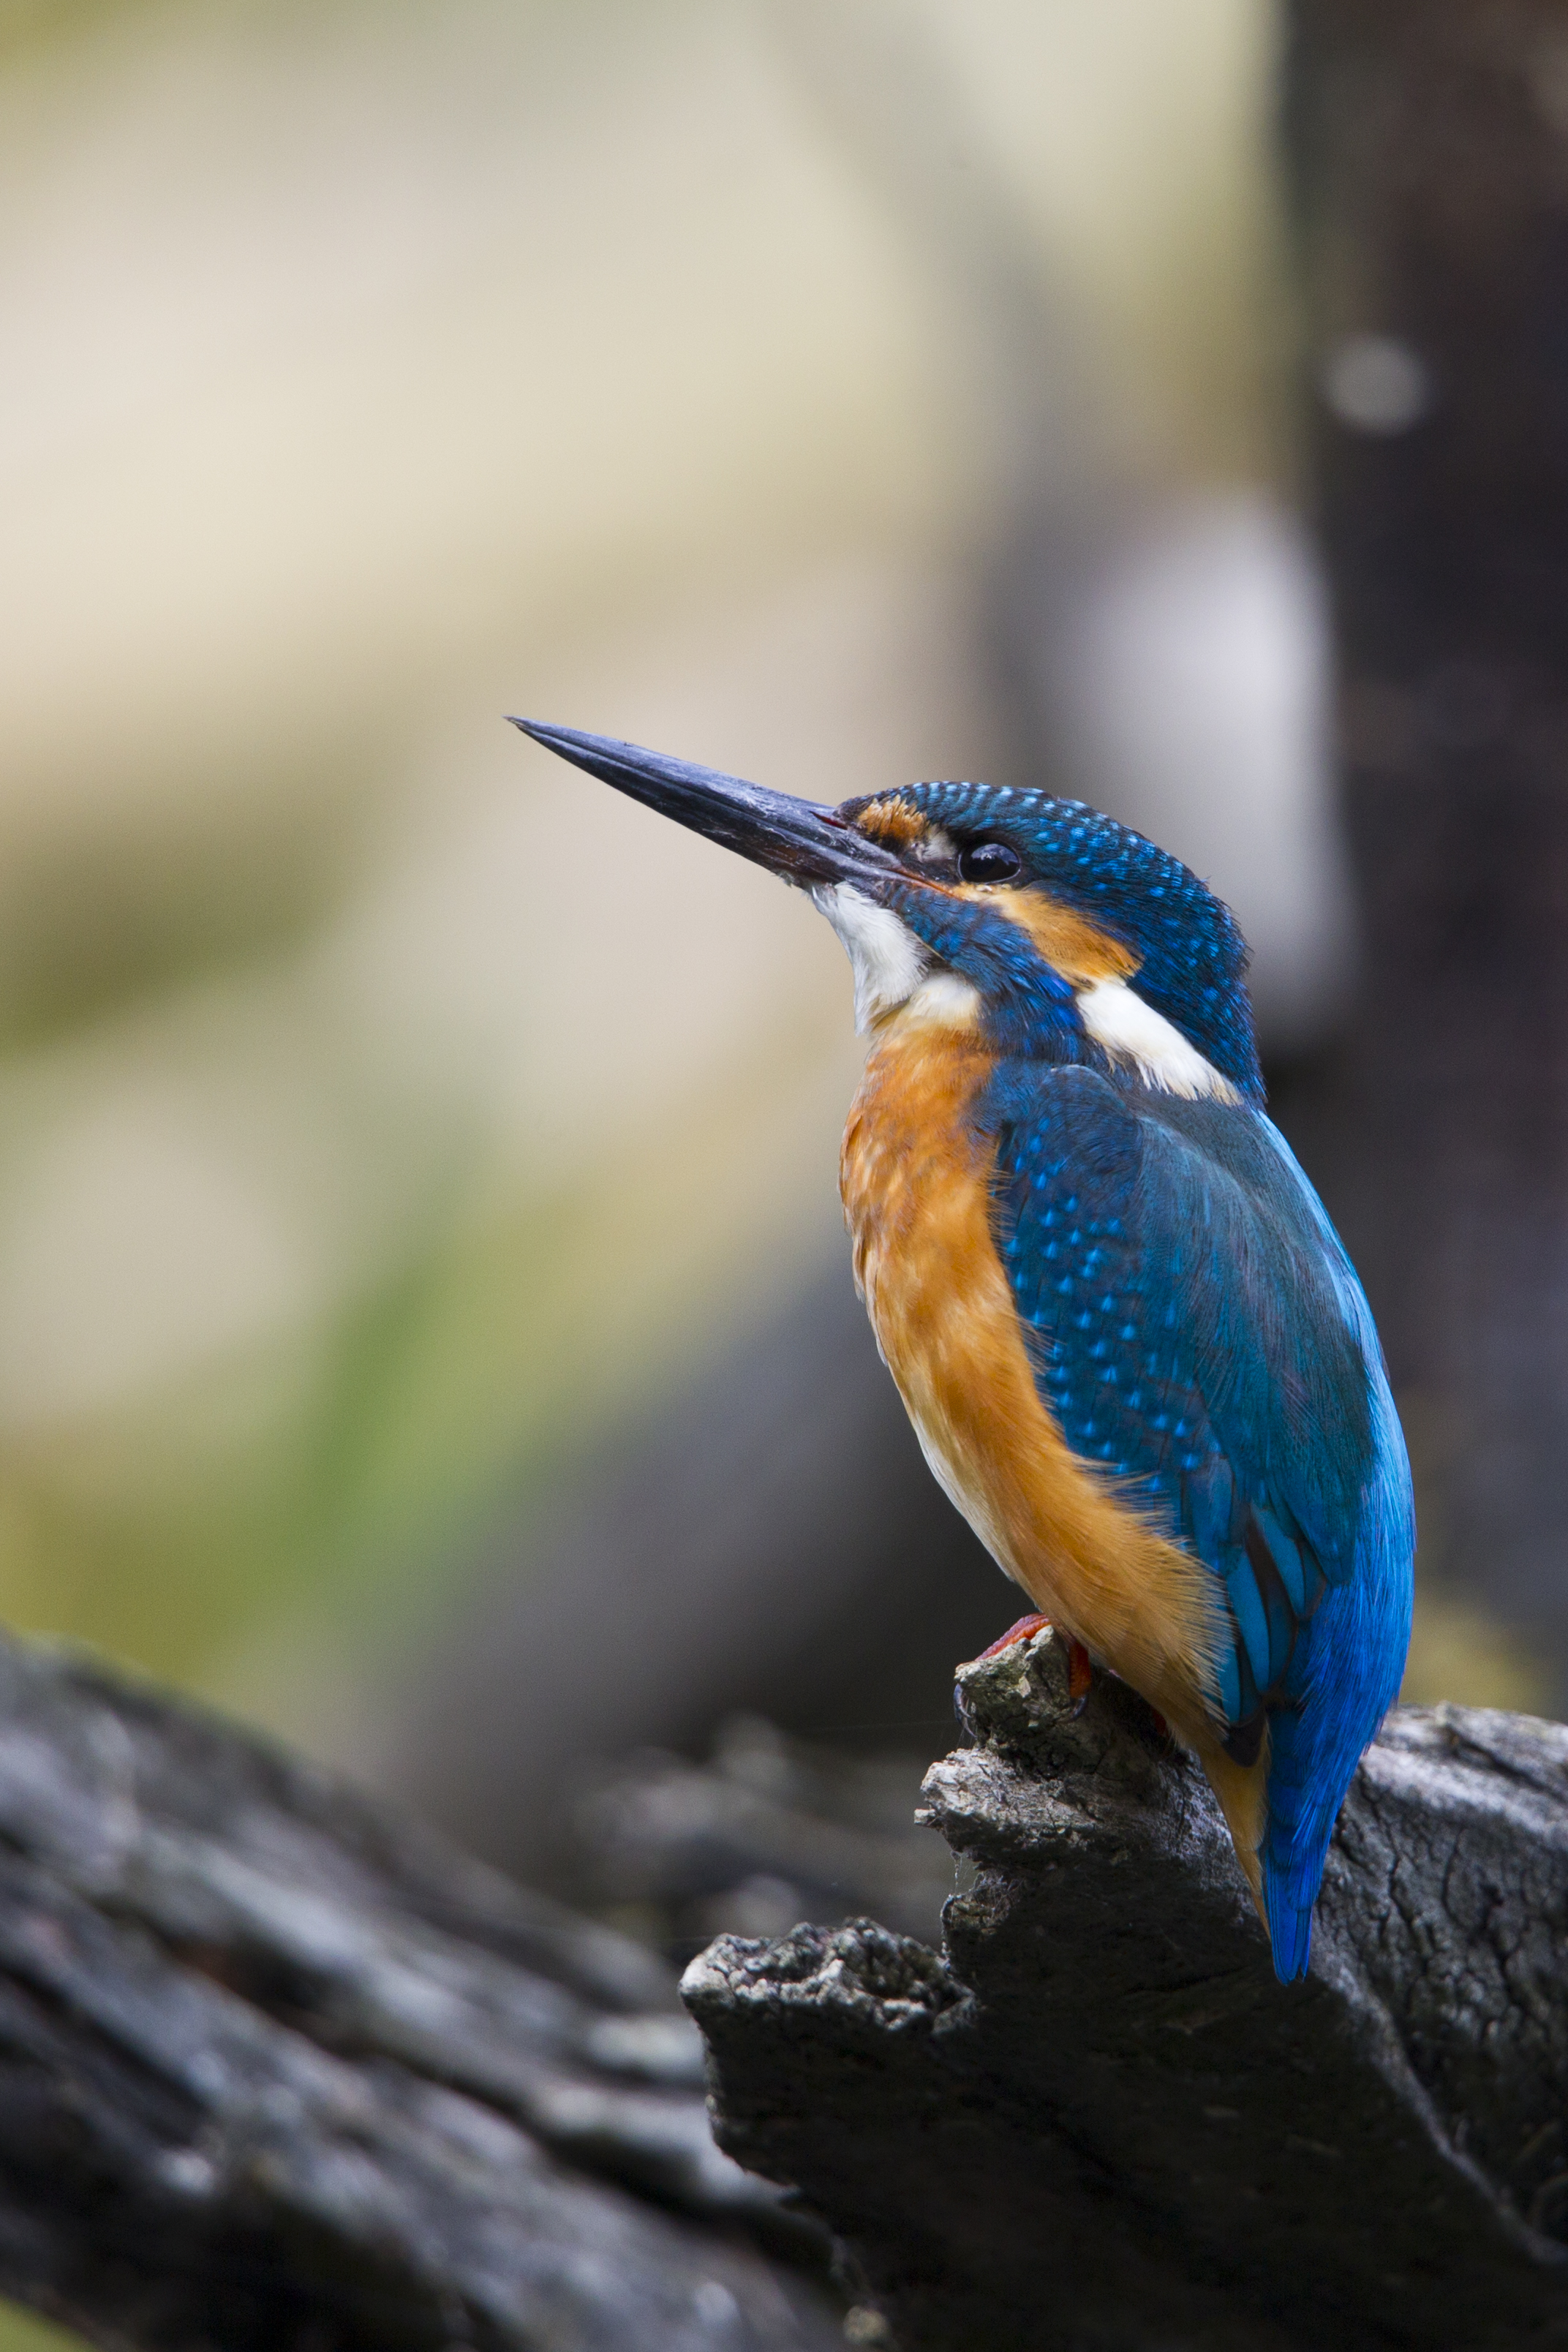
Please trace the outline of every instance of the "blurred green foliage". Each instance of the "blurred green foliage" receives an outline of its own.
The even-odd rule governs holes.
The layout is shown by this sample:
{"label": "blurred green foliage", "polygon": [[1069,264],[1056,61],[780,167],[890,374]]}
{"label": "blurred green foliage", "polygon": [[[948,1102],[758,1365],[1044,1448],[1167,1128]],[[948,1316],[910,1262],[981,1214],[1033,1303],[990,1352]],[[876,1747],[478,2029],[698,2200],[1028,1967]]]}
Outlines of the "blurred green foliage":
{"label": "blurred green foliage", "polygon": [[81,2340],[30,2313],[10,2304],[0,2304],[0,2352],[66,2352],[66,2348],[79,2344]]}

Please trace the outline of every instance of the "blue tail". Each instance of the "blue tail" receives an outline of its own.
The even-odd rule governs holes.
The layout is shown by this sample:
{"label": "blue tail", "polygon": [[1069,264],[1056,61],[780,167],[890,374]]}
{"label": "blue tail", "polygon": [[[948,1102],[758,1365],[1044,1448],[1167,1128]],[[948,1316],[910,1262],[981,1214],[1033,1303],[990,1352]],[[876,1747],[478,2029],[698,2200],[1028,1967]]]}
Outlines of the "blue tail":
{"label": "blue tail", "polygon": [[1310,1957],[1312,1916],[1334,1823],[1359,1759],[1396,1695],[1407,1645],[1411,1602],[1410,1541],[1405,1498],[1396,1483],[1390,1510],[1371,1507],[1352,1580],[1327,1591],[1299,1639],[1288,1684],[1294,1705],[1271,1712],[1267,1827],[1262,1846],[1265,1902],[1276,1973],[1283,1983],[1305,1975]]}
{"label": "blue tail", "polygon": [[1324,1854],[1321,1853],[1304,1867],[1277,1872],[1271,1865],[1266,1875],[1265,1900],[1275,1973],[1282,1983],[1289,1983],[1306,1976],[1310,1961],[1313,1909],[1324,1864]]}

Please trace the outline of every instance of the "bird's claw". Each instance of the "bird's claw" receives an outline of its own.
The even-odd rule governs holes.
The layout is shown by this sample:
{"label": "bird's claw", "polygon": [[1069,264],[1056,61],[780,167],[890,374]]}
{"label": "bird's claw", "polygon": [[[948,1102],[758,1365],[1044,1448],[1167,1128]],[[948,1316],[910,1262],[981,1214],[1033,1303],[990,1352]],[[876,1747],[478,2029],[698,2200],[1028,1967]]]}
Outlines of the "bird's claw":
{"label": "bird's claw", "polygon": [[1049,1626],[1050,1621],[1040,1612],[1029,1612],[1018,1619],[1005,1633],[979,1654],[977,1664],[995,1657]]}

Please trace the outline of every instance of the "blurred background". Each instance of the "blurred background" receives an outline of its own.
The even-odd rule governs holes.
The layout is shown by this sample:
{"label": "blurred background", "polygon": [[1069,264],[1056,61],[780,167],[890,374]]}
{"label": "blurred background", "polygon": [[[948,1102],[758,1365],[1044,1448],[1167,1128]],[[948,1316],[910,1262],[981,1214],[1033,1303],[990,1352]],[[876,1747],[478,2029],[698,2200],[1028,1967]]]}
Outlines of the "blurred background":
{"label": "blurred background", "polygon": [[[1428,1537],[1407,1695],[1557,1709],[1568,1645],[1555,1550],[1536,1522],[1480,1543],[1563,1439],[1560,1389],[1535,1370],[1533,1456],[1442,1373],[1398,1301],[1422,1284],[1417,1166],[1391,1192],[1356,1088],[1381,997],[1361,834],[1339,791],[1326,546],[1343,556],[1324,443],[1419,446],[1434,386],[1354,271],[1327,272],[1339,324],[1323,342],[1300,289],[1316,148],[1298,132],[1293,209],[1277,138],[1286,25],[1256,0],[0,0],[0,1615],[103,1647],[397,1791],[489,1853],[667,1936],[710,1930],[728,1862],[646,1885],[649,1791],[684,1823],[696,1761],[756,1811],[825,1749],[858,1751],[842,1834],[900,1836],[921,1763],[950,1744],[949,1672],[1016,1614],[1011,1595],[926,1479],[850,1293],[835,1156],[858,1058],[841,950],[802,900],[549,760],[501,723],[512,709],[628,737],[827,800],[931,774],[1053,782],[1148,830],[1214,881],[1251,935],[1264,1045],[1280,1118],[1362,1251],[1410,1426]],[[1361,697],[1357,756],[1397,771],[1411,724],[1467,759],[1500,731],[1494,672],[1447,667],[1426,702]],[[745,1874],[722,1923],[785,1923],[812,1868],[798,1856]],[[1568,126],[1561,59],[1539,63],[1542,137]],[[666,1760],[628,1796],[616,1760],[653,1746]],[[1527,1246],[1513,1279],[1556,1299]],[[1472,1217],[1463,1278],[1488,1279]]]}

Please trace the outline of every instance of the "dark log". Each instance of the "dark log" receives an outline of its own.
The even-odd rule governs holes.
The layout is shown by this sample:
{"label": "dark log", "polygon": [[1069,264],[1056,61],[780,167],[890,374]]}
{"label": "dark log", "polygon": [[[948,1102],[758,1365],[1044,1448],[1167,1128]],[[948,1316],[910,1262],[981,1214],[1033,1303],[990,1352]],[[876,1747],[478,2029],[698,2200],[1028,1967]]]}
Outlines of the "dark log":
{"label": "dark log", "polygon": [[749,2167],[797,2187],[847,2240],[906,2352],[1003,2352],[1091,2346],[1100,2352],[1361,2352],[1359,2347],[1542,2347],[1568,2343],[1568,1727],[1453,1707],[1396,1712],[1357,1774],[1331,1854],[1308,1983],[1279,1987],[1208,1787],[1130,1691],[1105,1677],[1075,1717],[1061,1654],[1048,1636],[961,1675],[961,1705],[975,1743],[927,1775],[927,1817],[974,1869],[973,1885],[947,1905],[945,1955],[867,1922],[764,1942],[722,1937],[689,1969],[683,1990],[708,2040],[719,2142]]}
{"label": "dark log", "polygon": [[841,2312],[824,2284],[763,2247],[805,2248],[806,2228],[712,2147],[700,2095],[700,2050],[661,1962],[637,1946],[541,1900],[263,1743],[65,1656],[0,1643],[0,2288],[105,2345],[249,2352],[433,2352],[459,2346],[531,2352],[792,2347],[813,2352],[844,2342]]}
{"label": "dark log", "polygon": [[[973,1876],[948,1906],[946,1954],[871,1924],[713,1947],[688,1983],[713,2055],[721,2138],[732,2157],[805,2194],[844,2236],[907,2352],[1029,2347],[1527,2347],[1568,2343],[1568,1728],[1451,1709],[1396,1715],[1359,1775],[1331,1859],[1310,1984],[1279,1988],[1206,1788],[1129,1692],[1106,1680],[1075,1718],[1054,1643],[1046,1638],[961,1677],[973,1746],[931,1769],[927,1809]],[[0,1644],[0,2287],[104,2344],[326,2352],[826,2347],[846,2340],[837,2303],[798,2263],[807,2225],[711,2147],[692,2074],[697,2049],[659,1960],[542,1901],[266,1745],[67,1657]],[[867,2307],[848,2340],[879,2341]]]}

